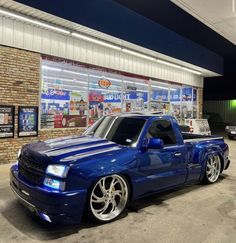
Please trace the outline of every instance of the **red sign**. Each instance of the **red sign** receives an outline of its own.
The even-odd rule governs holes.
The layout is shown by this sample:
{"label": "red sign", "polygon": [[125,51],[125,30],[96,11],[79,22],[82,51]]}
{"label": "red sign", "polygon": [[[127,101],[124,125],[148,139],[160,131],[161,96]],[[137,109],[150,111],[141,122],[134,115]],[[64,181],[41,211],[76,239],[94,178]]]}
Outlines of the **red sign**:
{"label": "red sign", "polygon": [[111,81],[110,81],[106,79],[100,79],[98,82],[98,83],[101,88],[108,89],[111,85]]}

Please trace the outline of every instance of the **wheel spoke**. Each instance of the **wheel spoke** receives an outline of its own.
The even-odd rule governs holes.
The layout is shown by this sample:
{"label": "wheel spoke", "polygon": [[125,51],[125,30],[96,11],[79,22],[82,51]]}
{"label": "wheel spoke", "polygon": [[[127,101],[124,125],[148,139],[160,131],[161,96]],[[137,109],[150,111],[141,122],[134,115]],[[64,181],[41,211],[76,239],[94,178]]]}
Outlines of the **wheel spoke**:
{"label": "wheel spoke", "polygon": [[105,198],[103,197],[99,197],[94,194],[92,196],[92,202],[99,203],[104,202]]}
{"label": "wheel spoke", "polygon": [[105,182],[105,178],[104,178],[100,180],[99,184],[98,184],[100,189],[103,194],[106,194]]}

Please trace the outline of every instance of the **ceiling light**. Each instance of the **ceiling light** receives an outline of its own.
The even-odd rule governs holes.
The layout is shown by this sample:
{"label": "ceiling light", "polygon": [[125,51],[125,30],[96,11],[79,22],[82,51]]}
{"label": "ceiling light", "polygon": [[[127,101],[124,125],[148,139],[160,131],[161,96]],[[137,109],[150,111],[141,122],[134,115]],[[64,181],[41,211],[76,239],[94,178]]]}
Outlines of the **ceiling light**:
{"label": "ceiling light", "polygon": [[121,47],[120,47],[116,45],[111,44],[107,42],[105,42],[101,40],[95,39],[95,38],[84,35],[77,33],[73,32],[72,35],[73,36],[87,41],[92,42],[96,44],[97,44],[111,48],[117,50],[121,50]]}
{"label": "ceiling light", "polygon": [[155,85],[151,85],[151,87],[165,90],[169,90],[169,88],[167,87],[159,86]]}
{"label": "ceiling light", "polygon": [[83,76],[88,76],[88,74],[84,73],[77,72],[68,70],[62,70],[63,72],[68,73],[75,74]]}
{"label": "ceiling light", "polygon": [[79,81],[75,79],[72,79],[60,78],[48,76],[43,76],[43,78],[48,79],[54,80],[65,81],[69,81],[79,83],[88,85],[88,83],[84,81]]}
{"label": "ceiling light", "polygon": [[54,71],[61,71],[63,70],[59,68],[55,68],[50,66],[42,65],[42,69]]}
{"label": "ceiling light", "polygon": [[156,59],[152,57],[138,52],[127,49],[123,48],[125,49],[121,49],[123,50],[121,51],[135,56],[143,58],[148,60],[155,61]]}
{"label": "ceiling light", "polygon": [[171,63],[166,61],[160,60],[158,58],[157,62],[165,65],[177,68],[181,69],[181,66],[180,66],[176,64]]}
{"label": "ceiling light", "polygon": [[64,29],[51,25],[47,24],[43,22],[26,17],[20,15],[7,11],[6,11],[2,9],[0,9],[0,13],[10,17],[16,18],[16,19],[20,20],[33,24],[43,27],[60,32],[66,34],[70,34],[70,31]]}
{"label": "ceiling light", "polygon": [[184,67],[181,68],[184,70],[198,75],[202,75],[202,73],[198,71],[194,70]]}
{"label": "ceiling light", "polygon": [[104,76],[100,76],[91,74],[88,75],[91,77],[97,78],[100,79],[104,79],[102,78],[115,81],[119,82],[122,82],[122,80],[109,77]]}

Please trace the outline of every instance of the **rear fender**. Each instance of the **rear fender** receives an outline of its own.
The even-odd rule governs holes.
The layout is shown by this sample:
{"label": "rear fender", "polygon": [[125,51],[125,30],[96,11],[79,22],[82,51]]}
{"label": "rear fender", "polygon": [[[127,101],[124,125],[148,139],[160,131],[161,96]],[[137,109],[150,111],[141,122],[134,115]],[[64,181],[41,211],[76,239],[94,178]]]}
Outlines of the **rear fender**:
{"label": "rear fender", "polygon": [[222,170],[223,172],[224,164],[224,153],[221,148],[220,146],[216,145],[211,145],[206,148],[199,153],[199,163],[200,163],[202,168],[200,180],[202,180],[204,176],[205,171],[207,163],[207,159],[208,160],[210,156],[218,155],[220,157]]}

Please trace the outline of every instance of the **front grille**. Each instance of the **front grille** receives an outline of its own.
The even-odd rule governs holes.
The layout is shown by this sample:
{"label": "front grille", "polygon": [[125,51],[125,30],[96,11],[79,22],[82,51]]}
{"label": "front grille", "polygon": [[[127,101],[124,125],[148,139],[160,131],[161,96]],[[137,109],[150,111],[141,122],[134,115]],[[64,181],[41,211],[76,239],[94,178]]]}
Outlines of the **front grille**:
{"label": "front grille", "polygon": [[19,164],[19,174],[24,178],[38,185],[42,183],[46,169],[46,165],[45,164],[41,162],[41,163],[33,158],[30,158],[30,157],[23,154],[21,154],[21,155],[18,162]]}
{"label": "front grille", "polygon": [[19,168],[19,172],[21,176],[30,181],[38,185],[42,183],[43,181],[43,177],[44,179],[43,175],[38,174],[35,172],[30,171],[26,169],[21,166]]}

